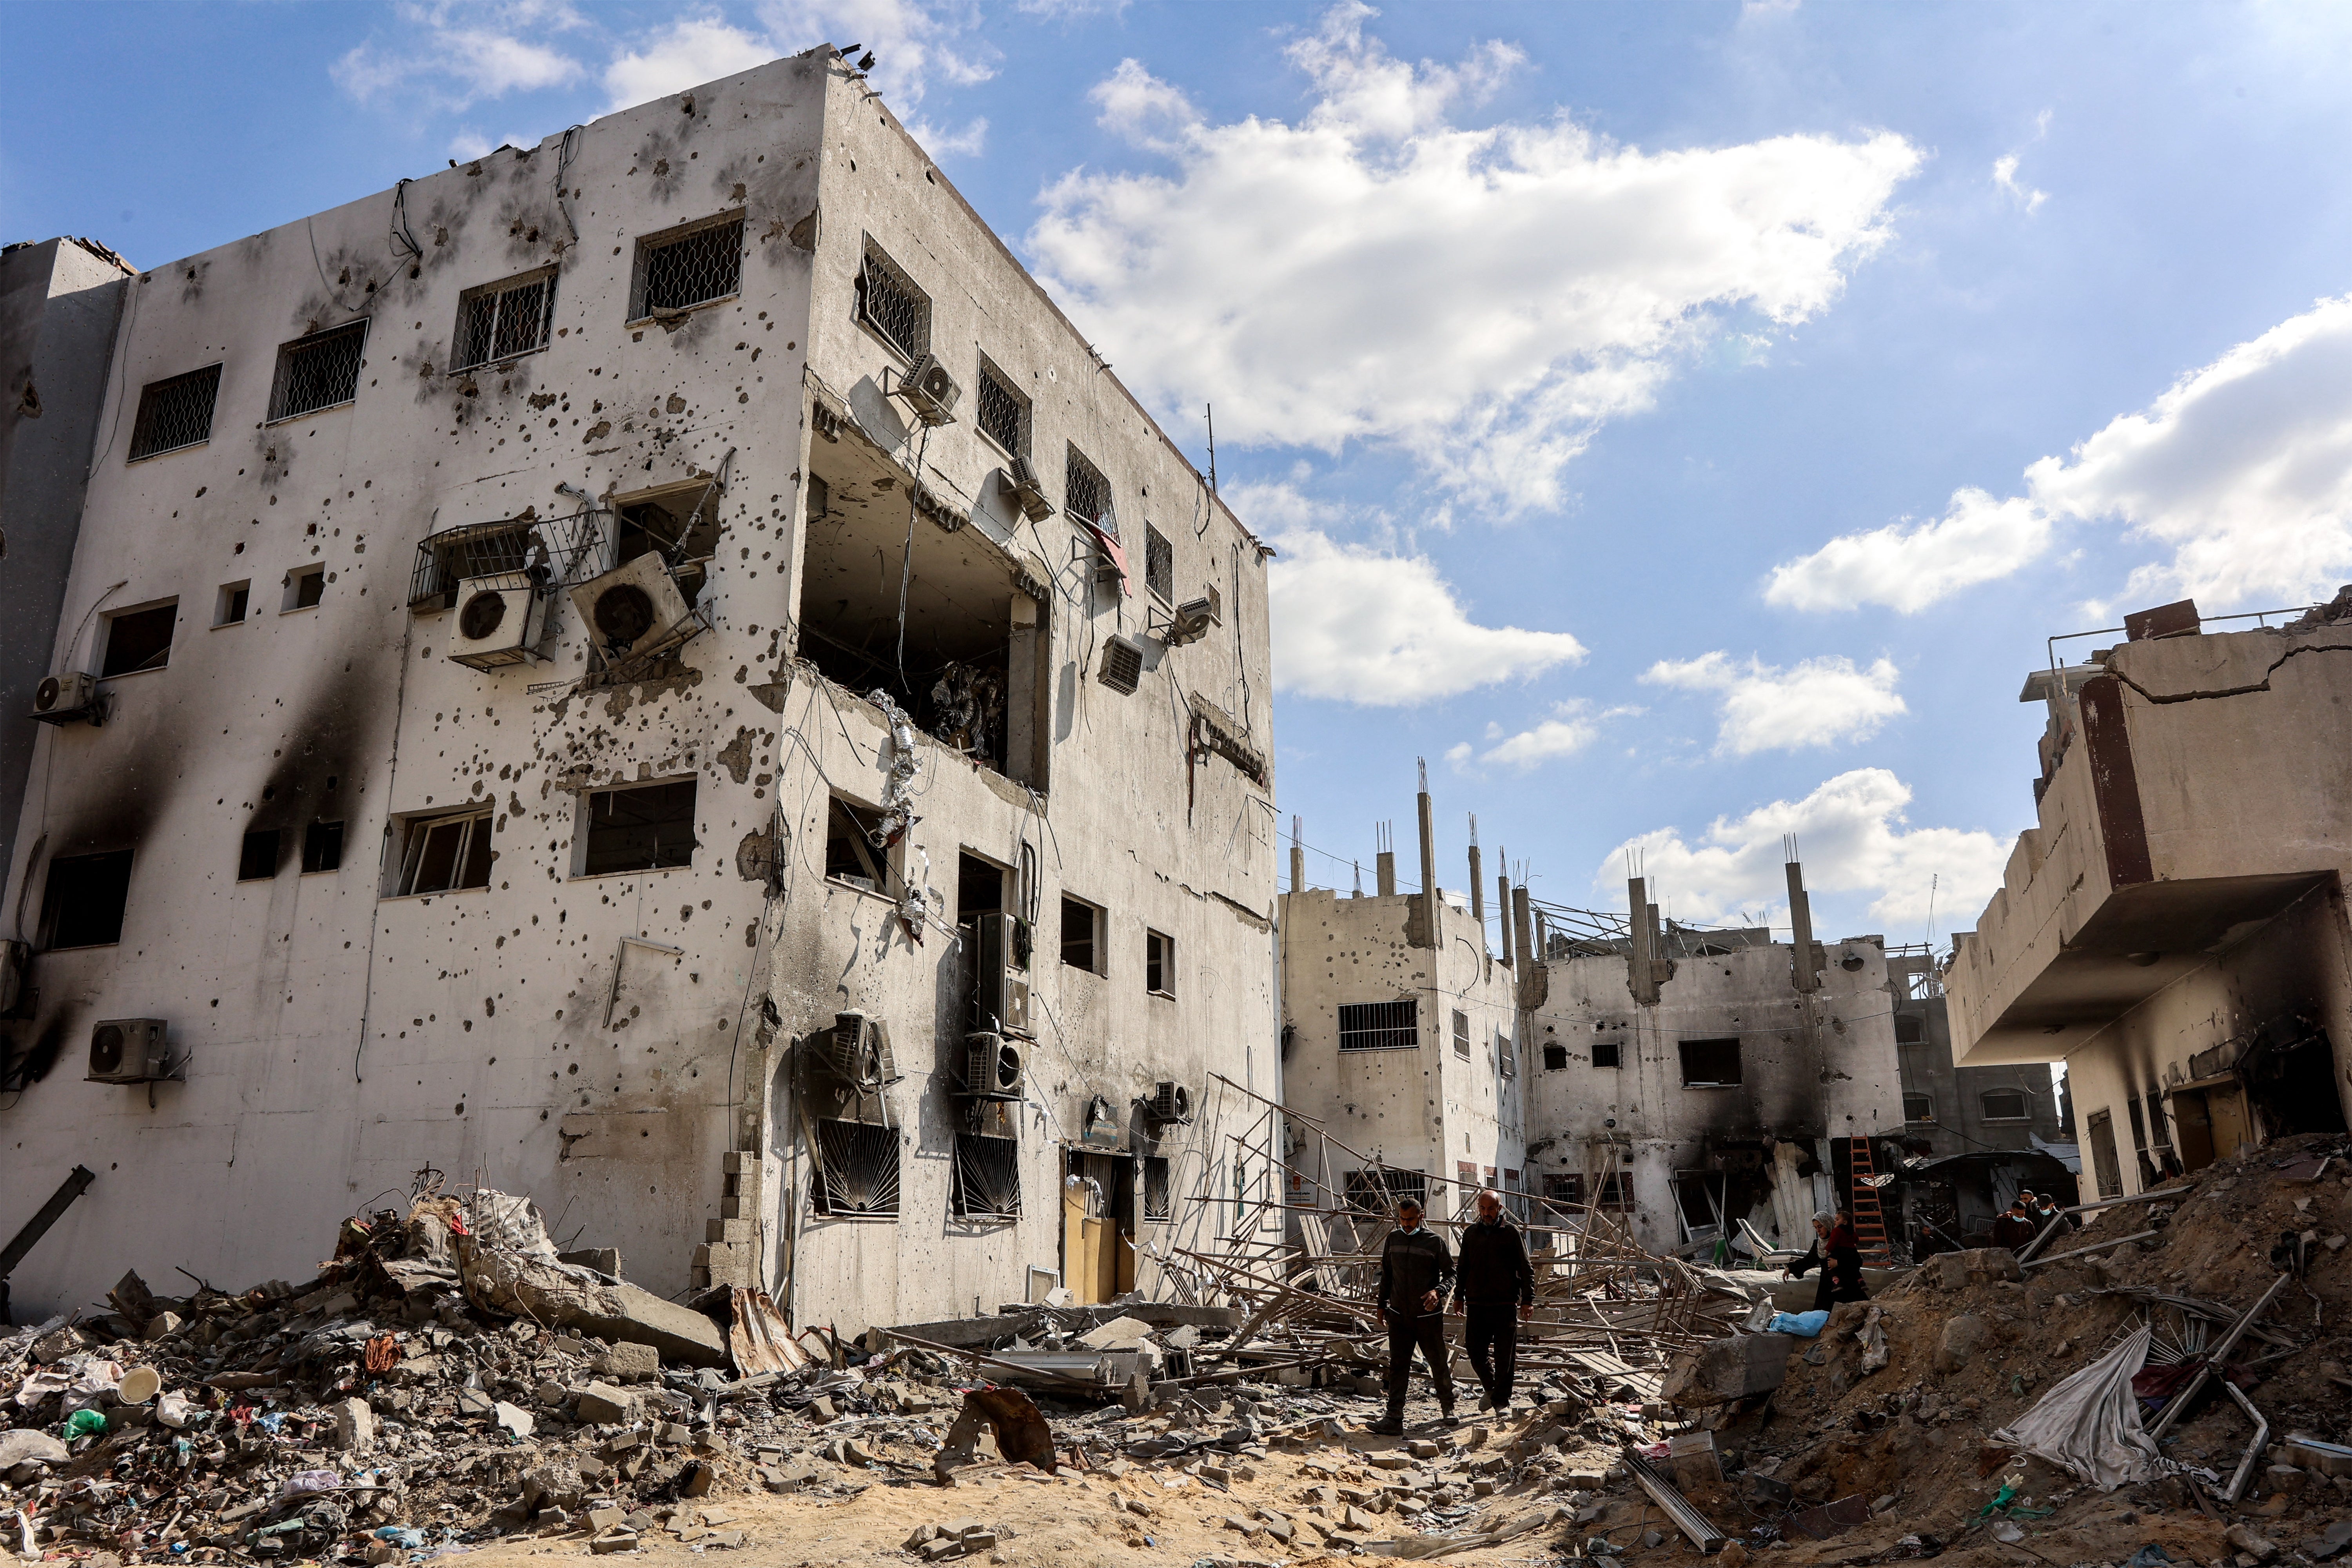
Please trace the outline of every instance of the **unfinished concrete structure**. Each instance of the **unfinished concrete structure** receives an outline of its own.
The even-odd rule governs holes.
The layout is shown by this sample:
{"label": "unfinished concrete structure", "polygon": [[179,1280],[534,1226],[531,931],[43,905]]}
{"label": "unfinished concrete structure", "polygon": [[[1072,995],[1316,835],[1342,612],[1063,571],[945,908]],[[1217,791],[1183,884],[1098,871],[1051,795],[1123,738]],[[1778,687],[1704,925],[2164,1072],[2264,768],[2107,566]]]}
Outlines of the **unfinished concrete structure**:
{"label": "unfinished concrete structure", "polygon": [[1490,950],[1473,822],[1467,896],[1438,886],[1431,799],[1424,776],[1418,798],[1419,890],[1399,893],[1393,850],[1378,852],[1376,892],[1368,896],[1306,887],[1303,850],[1291,850],[1291,890],[1282,897],[1281,942],[1285,1108],[1293,1120],[1288,1200],[1302,1206],[1380,1208],[1409,1191],[1442,1217],[1454,1216],[1486,1185],[1508,1194],[1524,1190],[1525,1061],[1521,1060],[1519,979],[1530,967],[1508,950],[1509,920],[1504,920],[1505,952]]}
{"label": "unfinished concrete structure", "polygon": [[81,721],[43,727],[5,896],[25,915],[37,997],[5,1030],[49,1070],[0,1110],[27,1208],[78,1161],[99,1179],[16,1275],[20,1310],[87,1302],[131,1261],[151,1278],[290,1276],[335,1219],[431,1171],[536,1196],[562,1240],[618,1247],[628,1273],[664,1294],[708,1281],[766,1284],[796,1320],[854,1327],[968,1312],[1066,1282],[1097,1300],[1134,1278],[1137,1240],[1201,1222],[1186,1197],[1230,1184],[1211,1075],[1277,1095],[1265,548],[1232,516],[850,66],[820,48],[142,273],[130,288],[59,631],[44,651]]}
{"label": "unfinished concrete structure", "polygon": [[1887,962],[1895,1010],[1893,1021],[1901,1077],[1905,1138],[1916,1154],[1937,1157],[1980,1152],[2029,1152],[2074,1144],[2071,1120],[2048,1068],[2039,1063],[1963,1068],[1954,1066],[1948,1004],[1935,961],[1923,943],[1888,951]]}
{"label": "unfinished concrete structure", "polygon": [[2190,601],[2126,616],[2126,642],[2029,676],[2020,700],[2046,706],[2034,827],[2021,835],[2003,879],[1972,931],[1958,934],[1945,970],[1956,1061],[1961,1066],[2065,1060],[2084,1151],[2085,1182],[2105,1196],[2145,1191],[2171,1169],[2194,1169],[2268,1136],[2342,1128],[2352,1096],[2352,936],[2343,896],[2352,836],[2352,589],[2287,624],[2210,632]]}

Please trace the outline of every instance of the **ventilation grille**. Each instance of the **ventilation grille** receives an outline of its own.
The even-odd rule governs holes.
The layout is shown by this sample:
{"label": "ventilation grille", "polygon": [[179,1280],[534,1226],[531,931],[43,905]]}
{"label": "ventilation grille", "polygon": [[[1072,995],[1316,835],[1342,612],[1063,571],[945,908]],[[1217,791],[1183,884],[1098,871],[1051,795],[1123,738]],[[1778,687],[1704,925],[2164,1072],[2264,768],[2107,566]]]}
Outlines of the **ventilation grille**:
{"label": "ventilation grille", "polygon": [[221,368],[216,365],[150,384],[143,389],[129,456],[131,461],[208,441]]}
{"label": "ventilation grille", "polygon": [[1122,694],[1131,694],[1138,689],[1142,670],[1142,652],[1139,646],[1114,635],[1106,640],[1098,671],[1098,679],[1101,683]]}
{"label": "ventilation grille", "polygon": [[685,309],[735,294],[740,289],[743,225],[740,217],[695,229],[675,238],[645,246],[640,317]]}

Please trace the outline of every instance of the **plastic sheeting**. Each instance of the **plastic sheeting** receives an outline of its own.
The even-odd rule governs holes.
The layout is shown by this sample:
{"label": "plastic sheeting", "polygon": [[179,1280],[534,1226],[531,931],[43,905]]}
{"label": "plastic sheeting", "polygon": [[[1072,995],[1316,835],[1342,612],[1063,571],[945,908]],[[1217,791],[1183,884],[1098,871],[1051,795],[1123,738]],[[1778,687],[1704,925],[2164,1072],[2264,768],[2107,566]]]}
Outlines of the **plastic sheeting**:
{"label": "plastic sheeting", "polygon": [[2063,1380],[2012,1425],[1993,1434],[1993,1439],[2057,1465],[2102,1491],[2149,1479],[2174,1469],[2144,1430],[2130,1383],[2145,1362],[2152,1337],[2152,1328],[2145,1323],[2099,1361]]}

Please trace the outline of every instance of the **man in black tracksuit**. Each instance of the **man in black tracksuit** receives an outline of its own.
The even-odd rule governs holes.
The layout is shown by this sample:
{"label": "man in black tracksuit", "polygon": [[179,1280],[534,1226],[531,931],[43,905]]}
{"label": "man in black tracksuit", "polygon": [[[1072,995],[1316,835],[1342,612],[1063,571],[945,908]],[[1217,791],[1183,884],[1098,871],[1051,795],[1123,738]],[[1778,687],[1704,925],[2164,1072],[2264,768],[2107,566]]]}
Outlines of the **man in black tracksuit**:
{"label": "man in black tracksuit", "polygon": [[1462,1235],[1454,1292],[1454,1307],[1465,1313],[1465,1341],[1468,1357],[1486,1391],[1487,1405],[1498,1413],[1508,1412],[1515,1373],[1517,1322],[1532,1317],[1534,1277],[1521,1234],[1517,1226],[1504,1223],[1501,1200],[1493,1191],[1482,1191],[1476,1200],[1477,1218]]}
{"label": "man in black tracksuit", "polygon": [[1398,1226],[1388,1234],[1383,1246],[1377,1304],[1388,1333],[1390,1363],[1386,1418],[1369,1428],[1376,1434],[1402,1436],[1412,1358],[1418,1346],[1433,1377],[1444,1426],[1455,1426],[1454,1393],[1444,1332],[1444,1301],[1454,1272],[1453,1258],[1444,1240],[1422,1226],[1423,1206],[1417,1200],[1404,1196],[1397,1205]]}

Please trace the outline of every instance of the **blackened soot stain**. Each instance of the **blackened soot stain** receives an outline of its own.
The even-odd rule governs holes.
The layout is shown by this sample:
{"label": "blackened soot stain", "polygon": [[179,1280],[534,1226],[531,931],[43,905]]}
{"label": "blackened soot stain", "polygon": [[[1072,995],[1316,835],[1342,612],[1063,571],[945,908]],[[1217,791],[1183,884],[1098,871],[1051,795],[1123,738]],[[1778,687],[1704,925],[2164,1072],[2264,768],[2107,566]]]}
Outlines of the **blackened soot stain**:
{"label": "blackened soot stain", "polygon": [[257,804],[244,830],[280,829],[280,862],[299,851],[303,830],[314,822],[349,821],[348,812],[357,807],[352,784],[370,760],[362,749],[379,709],[393,700],[388,689],[365,674],[367,657],[357,651],[331,664],[329,674],[300,701],[255,797]]}

